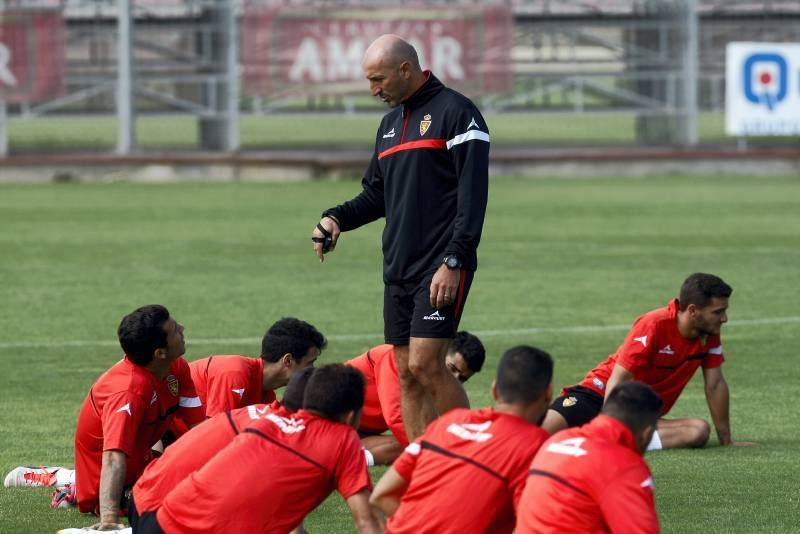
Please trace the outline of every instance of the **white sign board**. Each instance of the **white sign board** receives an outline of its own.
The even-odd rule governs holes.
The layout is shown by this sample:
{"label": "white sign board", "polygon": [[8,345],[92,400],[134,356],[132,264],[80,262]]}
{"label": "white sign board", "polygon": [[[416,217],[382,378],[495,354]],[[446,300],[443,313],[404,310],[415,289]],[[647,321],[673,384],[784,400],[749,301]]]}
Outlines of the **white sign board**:
{"label": "white sign board", "polygon": [[787,135],[800,135],[800,44],[736,42],[727,44],[726,57],[726,134],[738,136]]}

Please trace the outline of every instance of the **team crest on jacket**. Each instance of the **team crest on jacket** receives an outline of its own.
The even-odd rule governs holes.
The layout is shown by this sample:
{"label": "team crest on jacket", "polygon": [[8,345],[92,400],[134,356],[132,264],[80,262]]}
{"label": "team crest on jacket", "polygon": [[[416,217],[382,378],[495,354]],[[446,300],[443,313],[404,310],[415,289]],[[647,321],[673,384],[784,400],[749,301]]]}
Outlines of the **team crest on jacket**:
{"label": "team crest on jacket", "polygon": [[177,378],[171,374],[167,376],[166,380],[169,392],[174,396],[178,396],[179,390],[179,384]]}
{"label": "team crest on jacket", "polygon": [[577,400],[574,396],[570,396],[570,397],[565,398],[562,403],[563,408],[564,407],[570,407],[574,406],[577,402]]}
{"label": "team crest on jacket", "polygon": [[419,128],[420,136],[424,136],[426,132],[427,132],[431,125],[431,120],[432,118],[430,114],[426,114],[420,122]]}

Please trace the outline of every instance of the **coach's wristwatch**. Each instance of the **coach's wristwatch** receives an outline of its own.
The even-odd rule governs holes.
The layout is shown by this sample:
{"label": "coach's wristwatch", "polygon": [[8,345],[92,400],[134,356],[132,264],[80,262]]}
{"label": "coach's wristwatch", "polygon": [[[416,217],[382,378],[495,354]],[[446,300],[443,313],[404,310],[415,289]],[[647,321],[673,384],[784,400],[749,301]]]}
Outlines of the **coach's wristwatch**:
{"label": "coach's wristwatch", "polygon": [[460,258],[454,254],[447,254],[443,259],[442,263],[449,269],[453,270],[457,269],[461,269],[462,265]]}

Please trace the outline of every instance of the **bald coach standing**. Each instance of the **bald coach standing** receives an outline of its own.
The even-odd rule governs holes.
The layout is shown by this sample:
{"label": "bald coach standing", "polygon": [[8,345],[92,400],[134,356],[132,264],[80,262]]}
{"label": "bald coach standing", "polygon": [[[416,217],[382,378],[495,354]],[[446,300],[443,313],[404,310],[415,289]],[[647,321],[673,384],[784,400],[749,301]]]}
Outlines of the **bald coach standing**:
{"label": "bald coach standing", "polygon": [[352,230],[385,216],[387,222],[383,233],[384,279],[384,318],[386,343],[393,345],[401,384],[401,405],[407,433],[412,440],[421,435],[428,423],[451,408],[470,406],[464,389],[445,367],[446,349],[458,326],[477,265],[477,252],[487,204],[489,135],[483,116],[469,99],[443,85],[430,71],[422,71],[415,48],[396,35],[382,35],[368,47],[361,65],[372,94],[392,108],[383,118],[377,133],[374,153],[362,181],[363,190],[355,198],[325,211],[313,234],[314,248],[321,261],[336,245],[340,232]]}

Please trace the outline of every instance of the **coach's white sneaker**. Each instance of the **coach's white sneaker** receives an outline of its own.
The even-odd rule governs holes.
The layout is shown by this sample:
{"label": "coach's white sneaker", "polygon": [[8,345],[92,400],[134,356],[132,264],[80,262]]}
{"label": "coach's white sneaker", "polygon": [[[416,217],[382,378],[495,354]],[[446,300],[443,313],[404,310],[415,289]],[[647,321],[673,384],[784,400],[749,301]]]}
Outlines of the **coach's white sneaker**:
{"label": "coach's white sneaker", "polygon": [[65,468],[61,467],[33,467],[19,466],[10,471],[6,476],[4,480],[4,486],[8,488],[25,487],[36,487],[53,486],[56,482],[56,472]]}

